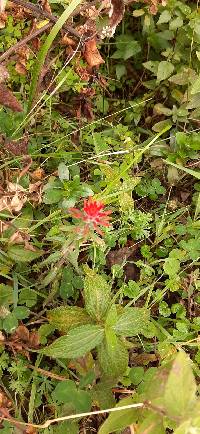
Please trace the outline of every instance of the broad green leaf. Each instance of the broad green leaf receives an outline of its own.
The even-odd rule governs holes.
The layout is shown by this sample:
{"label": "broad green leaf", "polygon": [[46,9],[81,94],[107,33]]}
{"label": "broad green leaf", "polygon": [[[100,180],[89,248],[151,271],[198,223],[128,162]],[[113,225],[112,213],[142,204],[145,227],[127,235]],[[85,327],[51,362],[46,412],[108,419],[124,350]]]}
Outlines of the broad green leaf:
{"label": "broad green leaf", "polygon": [[120,335],[126,337],[130,336],[135,336],[143,333],[143,329],[145,330],[148,324],[149,320],[149,311],[143,308],[131,307],[127,307],[129,308],[125,308],[123,314],[119,316],[118,320],[114,328],[115,331],[117,335]]}
{"label": "broad green leaf", "polygon": [[198,77],[194,82],[191,88],[191,94],[196,94],[196,93],[200,92],[200,77]]}
{"label": "broad green leaf", "polygon": [[117,377],[123,374],[126,370],[128,366],[128,351],[120,340],[119,337],[114,343],[110,342],[108,338],[104,340],[99,348],[98,353],[98,357],[102,370],[106,376],[111,377]]}
{"label": "broad green leaf", "polygon": [[138,427],[137,430],[137,434],[146,434],[144,433],[153,434],[166,434],[166,431],[163,425],[163,421],[162,417],[155,412],[156,413],[151,412],[143,421]]}
{"label": "broad green leaf", "polygon": [[79,431],[79,426],[77,421],[65,421],[56,425],[54,425],[53,429],[53,433],[52,432],[48,432],[48,434],[75,434],[79,434],[80,430]]}
{"label": "broad green leaf", "polygon": [[3,318],[3,328],[7,333],[11,333],[16,329],[18,325],[18,321],[16,317],[13,313],[8,314],[5,318],[4,320]]}
{"label": "broad green leaf", "polygon": [[115,401],[114,396],[112,391],[112,387],[116,384],[116,380],[112,378],[107,378],[101,377],[101,380],[93,387],[91,391],[92,395],[92,399],[93,401],[99,408],[104,409],[113,407],[115,405]]}
{"label": "broad green leaf", "polygon": [[66,333],[71,329],[76,327],[80,325],[88,324],[92,322],[91,319],[84,309],[76,306],[62,306],[52,310],[47,313],[47,317],[50,324],[62,332]]}
{"label": "broad green leaf", "polygon": [[148,62],[144,62],[143,65],[146,69],[153,73],[155,74],[153,75],[157,75],[157,74],[159,63],[158,61],[146,61]]}
{"label": "broad green leaf", "polygon": [[59,404],[67,404],[78,412],[86,412],[90,410],[91,406],[91,397],[89,392],[81,390],[78,390],[74,381],[70,380],[65,380],[67,381],[59,382],[57,385],[55,389],[52,393],[53,401],[57,402]]}
{"label": "broad green leaf", "polygon": [[23,306],[18,306],[13,309],[13,313],[16,317],[18,320],[22,320],[29,317],[30,313],[30,311],[27,307]]}
{"label": "broad green leaf", "polygon": [[138,366],[130,368],[129,375],[130,380],[133,385],[137,385],[143,380],[144,376],[144,368],[141,366]]}
{"label": "broad green leaf", "polygon": [[[176,430],[175,428],[174,434],[199,434],[200,431],[195,431],[193,427],[191,425],[191,420],[190,420],[183,422]],[[192,430],[189,429],[192,428]]]}
{"label": "broad green leaf", "polygon": [[0,306],[7,305],[9,305],[13,303],[13,289],[10,285],[6,285],[2,283],[0,285]]}
{"label": "broad green leaf", "polygon": [[172,125],[172,124],[171,120],[167,119],[165,119],[165,120],[157,122],[157,123],[153,125],[152,130],[156,132],[160,132],[164,129],[162,128],[168,127],[169,129]]}
{"label": "broad green leaf", "polygon": [[194,406],[196,401],[196,393],[197,389],[195,380],[192,369],[191,362],[189,358],[184,351],[181,350],[176,357],[173,363],[166,385],[164,396],[165,407],[168,415],[170,418],[182,417],[186,418],[190,414],[191,410]]}
{"label": "broad green leaf", "polygon": [[159,19],[157,23],[157,25],[164,24],[164,23],[168,23],[170,21],[171,17],[171,15],[169,11],[168,10],[164,10],[160,15]]}
{"label": "broad green leaf", "polygon": [[126,73],[126,68],[124,64],[117,64],[116,67],[116,75],[118,80],[120,80],[122,76],[124,76]]}
{"label": "broad green leaf", "polygon": [[91,350],[97,346],[102,342],[104,335],[104,329],[97,325],[84,325],[71,330],[70,330],[68,334],[57,339],[48,347],[44,348],[41,352],[46,355],[56,358],[70,358],[68,359],[80,357],[84,355]]}
{"label": "broad green leaf", "polygon": [[180,270],[180,261],[178,259],[170,257],[169,257],[165,259],[163,267],[165,274],[169,275],[171,277],[175,276]]}
{"label": "broad green leaf", "polygon": [[183,21],[181,17],[176,17],[176,18],[171,21],[170,20],[169,26],[169,30],[174,30],[172,31],[176,30],[175,31],[179,28],[183,26]]}
{"label": "broad green leaf", "polygon": [[63,162],[59,164],[58,169],[58,175],[60,180],[62,181],[67,180],[68,182],[69,178],[69,170],[67,166],[66,166]]}
{"label": "broad green leaf", "polygon": [[[113,433],[117,431],[122,430],[127,427],[134,423],[136,423],[139,415],[139,409],[137,408],[131,408],[133,409],[128,409],[114,412],[110,413],[110,414],[106,420],[99,429],[98,434],[108,434]],[[122,400],[116,405],[116,407],[120,407],[133,404],[137,401],[132,398],[126,398]]]}
{"label": "broad green leaf", "polygon": [[170,77],[172,74],[174,70],[174,66],[171,62],[165,61],[161,61],[158,66],[157,75],[157,81],[160,82]]}
{"label": "broad green leaf", "polygon": [[7,254],[12,260],[18,263],[19,262],[24,262],[22,263],[30,262],[40,257],[43,253],[43,251],[35,248],[35,251],[28,250],[23,247],[25,246],[19,245],[13,245],[8,247]]}
{"label": "broad green leaf", "polygon": [[84,280],[84,290],[85,308],[87,312],[90,316],[98,321],[104,318],[110,306],[111,300],[111,288],[109,284],[108,284],[103,276],[99,275],[93,270],[88,267],[85,267],[86,276]]}

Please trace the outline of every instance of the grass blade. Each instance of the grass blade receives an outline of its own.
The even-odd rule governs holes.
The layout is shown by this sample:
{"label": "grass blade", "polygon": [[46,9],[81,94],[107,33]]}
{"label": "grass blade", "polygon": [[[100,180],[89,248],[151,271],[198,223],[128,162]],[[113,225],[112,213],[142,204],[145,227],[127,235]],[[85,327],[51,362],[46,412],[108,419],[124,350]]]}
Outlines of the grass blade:
{"label": "grass blade", "polygon": [[200,179],[200,172],[195,171],[193,170],[179,165],[166,160],[165,159],[165,163],[166,163],[178,169],[183,171],[188,174],[198,179],[199,181]]}
{"label": "grass blade", "polygon": [[39,75],[45,60],[47,53],[58,33],[66,21],[70,16],[76,8],[82,1],[83,0],[72,0],[68,7],[66,9],[60,17],[56,23],[51,30],[45,42],[41,48],[38,54],[38,55],[33,71],[31,84],[30,86],[30,90],[28,106],[28,112],[30,111],[33,100],[36,92]]}

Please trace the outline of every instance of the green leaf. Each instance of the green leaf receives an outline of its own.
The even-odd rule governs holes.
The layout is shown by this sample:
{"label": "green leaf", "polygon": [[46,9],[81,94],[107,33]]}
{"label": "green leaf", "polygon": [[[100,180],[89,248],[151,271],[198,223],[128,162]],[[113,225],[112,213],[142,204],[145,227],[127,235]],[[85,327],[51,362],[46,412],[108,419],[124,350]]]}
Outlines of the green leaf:
{"label": "green leaf", "polygon": [[[191,420],[189,420],[184,422],[178,427],[178,428],[174,430],[174,434],[190,434],[190,433],[194,434],[198,434],[199,431],[195,432],[194,429],[194,428],[191,424]],[[191,428],[192,430],[189,429]]]}
{"label": "green leaf", "polygon": [[162,128],[169,127],[169,129],[172,125],[172,124],[171,120],[167,119],[165,119],[165,120],[157,122],[157,123],[153,125],[152,130],[156,132],[160,132],[164,129]]}
{"label": "green leaf", "polygon": [[164,396],[165,407],[167,412],[168,416],[172,418],[179,418],[183,417],[185,418],[189,415],[195,404],[196,400],[196,394],[197,388],[195,380],[192,369],[191,362],[189,358],[184,351],[181,350],[176,357],[173,363],[166,385]]}
{"label": "green leaf", "polygon": [[69,170],[67,166],[63,163],[63,162],[59,164],[58,169],[58,174],[59,178],[61,181],[68,180],[69,180]]}
{"label": "green leaf", "polygon": [[156,412],[154,413],[148,414],[139,426],[137,432],[137,434],[146,434],[144,433],[153,434],[166,434],[166,430],[163,425],[163,420]]}
{"label": "green leaf", "polygon": [[157,75],[157,74],[159,63],[158,61],[146,61],[148,62],[144,62],[143,65],[144,67],[155,75]]}
{"label": "green leaf", "polygon": [[116,67],[116,75],[118,80],[120,80],[122,76],[124,76],[126,73],[126,68],[124,64],[117,64]]}
{"label": "green leaf", "polygon": [[[108,434],[116,432],[124,429],[137,421],[139,414],[139,409],[137,408],[131,408],[133,409],[128,409],[114,412],[110,413],[110,414],[106,420],[101,426],[99,430],[98,434]],[[134,404],[136,401],[132,398],[126,398],[122,400],[115,406],[118,407]]]}
{"label": "green leaf", "polygon": [[174,30],[172,31],[176,30],[175,31],[179,28],[183,26],[183,21],[181,17],[177,17],[171,21],[169,25],[169,30]]}
{"label": "green leaf", "polygon": [[104,409],[113,407],[115,404],[115,400],[113,395],[112,388],[115,384],[115,380],[112,379],[114,378],[107,378],[101,377],[101,380],[93,387],[91,391],[92,395],[92,399],[94,403],[98,405],[99,408]]}
{"label": "green leaf", "polygon": [[159,19],[157,23],[157,25],[164,24],[164,23],[168,23],[170,21],[171,17],[171,15],[169,11],[168,10],[164,10],[160,15]]}
{"label": "green leaf", "polygon": [[40,257],[43,253],[43,251],[38,249],[35,249],[35,251],[27,250],[23,247],[25,246],[17,245],[11,245],[13,246],[9,246],[7,252],[8,255],[13,261],[18,262],[24,262],[22,263],[30,262]]}
{"label": "green leaf", "polygon": [[20,320],[21,320],[29,317],[30,313],[30,311],[27,307],[23,306],[17,306],[13,311],[13,313],[19,321]]}
{"label": "green leaf", "polygon": [[128,366],[128,351],[123,344],[119,338],[112,344],[109,339],[105,339],[101,345],[98,351],[98,357],[102,370],[106,376],[111,377],[117,377],[123,374],[126,370]]}
{"label": "green leaf", "polygon": [[163,267],[165,274],[169,275],[170,277],[174,277],[180,270],[180,261],[178,259],[170,257],[169,257],[165,259]]}
{"label": "green leaf", "polygon": [[106,314],[109,309],[111,301],[111,287],[106,281],[104,277],[97,274],[95,270],[91,270],[89,267],[85,267],[86,276],[84,280],[84,290],[85,308],[87,312],[90,316],[98,321],[104,318]]}
{"label": "green leaf", "polygon": [[6,317],[3,321],[3,328],[7,333],[11,333],[16,329],[18,325],[18,321],[16,317],[13,313],[11,313],[6,316]]}
{"label": "green leaf", "polygon": [[135,367],[134,367],[130,369],[129,373],[129,377],[131,381],[131,382],[133,385],[137,385],[143,380],[144,376],[144,368],[139,366]]}
{"label": "green leaf", "polygon": [[161,61],[158,66],[157,75],[157,81],[160,82],[170,77],[174,70],[174,66],[171,62],[165,61]]}
{"label": "green leaf", "polygon": [[194,82],[191,88],[191,94],[196,94],[196,93],[200,92],[200,77],[198,77]]}
{"label": "green leaf", "polygon": [[76,306],[62,306],[52,310],[47,313],[47,317],[50,324],[60,331],[66,333],[71,329],[77,327],[77,326],[91,323],[91,319],[84,309]]}
{"label": "green leaf", "polygon": [[104,329],[97,325],[85,325],[78,327],[69,331],[68,335],[59,338],[53,342],[50,346],[43,349],[42,352],[44,354],[56,358],[75,358],[83,356],[101,343],[103,339],[104,335]]}
{"label": "green leaf", "polygon": [[129,308],[125,308],[123,314],[119,317],[114,329],[117,335],[120,335],[126,337],[130,336],[135,336],[139,334],[143,333],[143,329],[145,330],[148,324],[149,320],[149,311],[143,308],[131,307],[127,307]]}
{"label": "green leaf", "polygon": [[11,286],[1,283],[0,286],[0,306],[7,305],[9,305],[13,303],[13,288]]}
{"label": "green leaf", "polygon": [[[48,434],[79,434],[79,426],[77,421],[65,421],[59,424],[55,425],[54,425],[53,429],[53,433],[48,431]],[[57,4],[57,1],[56,2]]]}
{"label": "green leaf", "polygon": [[59,382],[57,385],[55,389],[52,393],[53,402],[54,401],[58,403],[56,404],[68,404],[74,408],[77,412],[86,412],[90,410],[91,406],[91,398],[90,393],[87,392],[82,390],[78,390],[74,381],[69,380],[65,380],[67,381]]}

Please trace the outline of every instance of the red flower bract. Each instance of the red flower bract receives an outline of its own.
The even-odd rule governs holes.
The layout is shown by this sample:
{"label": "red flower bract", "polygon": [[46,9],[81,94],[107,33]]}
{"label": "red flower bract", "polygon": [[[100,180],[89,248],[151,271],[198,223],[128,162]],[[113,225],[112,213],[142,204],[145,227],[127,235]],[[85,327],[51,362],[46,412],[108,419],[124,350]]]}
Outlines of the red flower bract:
{"label": "red flower bract", "polygon": [[84,200],[84,204],[83,211],[81,211],[76,208],[70,208],[69,210],[71,214],[73,217],[81,220],[85,223],[90,226],[92,225],[94,230],[101,234],[103,233],[98,229],[98,226],[110,227],[109,219],[110,220],[109,214],[110,215],[112,211],[111,210],[105,211],[104,210],[105,205],[101,202],[94,200],[90,197],[89,199]]}

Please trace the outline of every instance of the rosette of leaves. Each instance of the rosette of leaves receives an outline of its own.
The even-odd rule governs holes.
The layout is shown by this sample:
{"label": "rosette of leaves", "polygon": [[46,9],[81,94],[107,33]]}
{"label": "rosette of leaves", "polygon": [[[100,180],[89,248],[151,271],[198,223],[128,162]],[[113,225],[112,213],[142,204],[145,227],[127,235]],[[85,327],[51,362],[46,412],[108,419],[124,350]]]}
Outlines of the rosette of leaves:
{"label": "rosette of leaves", "polygon": [[42,350],[43,354],[55,358],[62,358],[73,359],[84,356],[87,352],[96,349],[100,366],[103,374],[108,377],[117,377],[126,371],[128,364],[128,346],[125,338],[136,336],[140,334],[146,336],[146,332],[150,324],[149,313],[145,308],[116,306],[112,298],[112,293],[111,286],[103,276],[97,274],[95,270],[85,267],[85,271],[84,288],[83,293],[85,304],[83,308],[78,307],[64,306],[49,311],[48,315],[48,319],[51,325],[60,331],[64,335],[55,340],[52,344]]}

